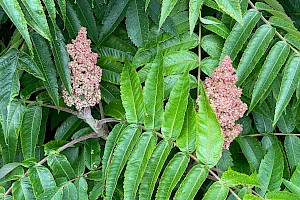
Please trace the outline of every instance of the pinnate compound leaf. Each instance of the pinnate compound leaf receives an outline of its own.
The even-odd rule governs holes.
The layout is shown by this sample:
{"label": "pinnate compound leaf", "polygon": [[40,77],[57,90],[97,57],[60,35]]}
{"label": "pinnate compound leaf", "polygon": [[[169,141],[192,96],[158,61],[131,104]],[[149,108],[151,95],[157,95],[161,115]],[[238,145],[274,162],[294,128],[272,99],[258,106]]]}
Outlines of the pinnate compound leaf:
{"label": "pinnate compound leaf", "polygon": [[160,180],[156,195],[156,199],[161,200],[170,199],[171,193],[172,191],[183,174],[184,173],[189,161],[189,157],[186,153],[179,152],[172,158],[166,167],[163,174]]}
{"label": "pinnate compound leaf", "polygon": [[203,200],[213,200],[211,199],[218,200],[225,200],[229,191],[229,189],[226,185],[221,183],[222,182],[215,182],[210,186],[208,190],[205,194]]}
{"label": "pinnate compound leaf", "polygon": [[74,171],[66,157],[67,156],[65,156],[61,154],[53,154],[49,155],[47,162],[51,169],[53,173],[53,174],[56,178],[65,177],[69,180],[73,179],[76,176]]}
{"label": "pinnate compound leaf", "polygon": [[172,10],[176,4],[178,0],[163,0],[161,10],[161,14],[159,24],[159,29],[161,28],[166,19],[170,14]]}
{"label": "pinnate compound leaf", "polygon": [[239,51],[242,49],[243,45],[247,40],[247,39],[250,35],[251,34],[254,27],[260,18],[261,14],[257,11],[252,9],[249,9],[244,15],[242,20],[244,25],[239,24],[241,23],[236,23],[226,40],[224,46],[222,53],[220,58],[223,59],[223,57],[227,55],[234,61]]}
{"label": "pinnate compound leaf", "polygon": [[282,113],[288,104],[293,94],[294,93],[298,83],[300,80],[300,56],[294,56],[286,65],[284,72],[284,73],[280,88],[280,92],[276,103],[274,118],[273,122],[273,126],[276,124]]}
{"label": "pinnate compound leaf", "polygon": [[285,62],[288,56],[290,51],[288,46],[286,42],[280,41],[273,46],[268,55],[265,61],[259,74],[253,90],[250,107],[249,106],[249,110],[252,110],[254,107],[264,95],[270,87],[272,83],[277,76],[280,70],[280,69]]}
{"label": "pinnate compound leaf", "polygon": [[148,163],[146,170],[142,179],[139,191],[139,198],[142,200],[147,199],[151,199],[152,194],[159,175],[168,156],[172,147],[172,143],[165,140],[162,140],[156,147],[154,150],[152,155]]}
{"label": "pinnate compound leaf", "polygon": [[30,168],[28,171],[28,176],[33,189],[34,194],[36,198],[41,194],[47,191],[48,190],[56,190],[56,184],[50,170],[45,167],[41,165],[37,166],[35,166]]}
{"label": "pinnate compound leaf", "polygon": [[249,42],[245,51],[244,52],[237,69],[236,74],[238,77],[237,85],[241,85],[246,79],[255,67],[256,65],[267,49],[271,41],[275,34],[275,29],[268,25],[261,25],[256,31]]}
{"label": "pinnate compound leaf", "polygon": [[279,190],[282,183],[282,180],[284,165],[283,155],[279,146],[279,145],[275,144],[277,145],[273,145],[265,155],[262,161],[261,162],[258,173],[258,179],[261,184],[265,189],[261,189],[260,194],[264,196],[267,188],[270,192],[271,191]]}
{"label": "pinnate compound leaf", "polygon": [[229,0],[231,1],[223,0],[215,0],[219,7],[225,12],[233,18],[240,24],[243,25],[242,14],[240,3],[240,1],[238,0]]}
{"label": "pinnate compound leaf", "polygon": [[176,193],[175,192],[174,200],[190,199],[194,199],[194,198],[201,186],[205,180],[208,174],[208,170],[204,168],[200,165],[196,165],[189,171],[185,178],[180,185],[180,186]]}
{"label": "pinnate compound leaf", "polygon": [[147,166],[147,164],[149,160],[156,145],[156,140],[152,132],[144,132],[137,143],[127,164],[126,170],[124,176],[125,176],[124,183],[124,199],[134,199],[136,195],[137,190]]}
{"label": "pinnate compound leaf", "polygon": [[[297,136],[289,135],[290,136],[285,136],[284,145],[287,157],[289,164],[290,167],[292,172],[294,171],[299,164],[300,162],[300,140]],[[299,177],[299,186],[300,184],[300,175]]]}
{"label": "pinnate compound leaf", "polygon": [[17,0],[0,0],[0,5],[3,9],[7,15],[11,20],[14,24],[18,30],[22,35],[26,42],[30,50],[32,51],[32,44],[28,30],[26,20],[19,4]]}
{"label": "pinnate compound leaf", "polygon": [[163,120],[163,108],[164,90],[162,89],[164,86],[163,66],[162,55],[158,53],[156,58],[152,64],[146,80],[145,82],[145,86],[143,92],[144,92],[145,112],[146,110],[145,119],[145,126],[147,130],[159,130],[162,124]]}
{"label": "pinnate compound leaf", "polygon": [[42,73],[44,78],[45,78],[44,85],[49,95],[57,107],[59,106],[59,99],[58,101],[59,96],[58,89],[58,85],[56,77],[56,72],[51,58],[51,54],[47,45],[46,41],[39,35],[35,33],[34,32],[31,36],[33,43],[34,60]]}
{"label": "pinnate compound leaf", "polygon": [[195,110],[193,101],[191,97],[189,97],[187,108],[185,115],[183,126],[179,137],[177,138],[176,143],[181,151],[188,153],[190,153],[194,152],[195,148],[196,134],[196,112]]}
{"label": "pinnate compound leaf", "polygon": [[115,191],[117,184],[118,179],[135,145],[139,138],[141,131],[141,127],[138,126],[134,124],[131,124],[124,129],[119,137],[118,142],[115,148],[110,164],[107,169],[106,186],[106,195],[105,195],[107,199],[112,199],[114,191]]}
{"label": "pinnate compound leaf", "polygon": [[223,145],[223,140],[222,131],[219,123],[213,110],[210,105],[205,93],[203,85],[201,85],[200,88],[199,105],[198,103],[199,109],[196,119],[196,153],[197,157],[201,163],[210,168],[216,165],[221,156],[222,149]]}
{"label": "pinnate compound leaf", "polygon": [[144,103],[143,99],[142,88],[139,80],[138,75],[135,69],[131,64],[127,62],[124,67],[121,76],[121,95],[123,106],[126,112],[126,118],[129,123],[142,123],[144,118]]}
{"label": "pinnate compound leaf", "polygon": [[22,102],[17,100],[13,100],[4,106],[0,108],[2,128],[0,127],[0,142],[2,150],[2,158],[5,164],[6,163],[14,162],[14,160],[16,153],[18,141],[19,131],[21,127],[25,106]]}
{"label": "pinnate compound leaf", "polygon": [[24,159],[34,158],[35,156],[35,151],[38,138],[42,119],[42,108],[39,106],[35,104],[31,104],[26,107],[24,114],[23,120],[20,132],[22,151]]}
{"label": "pinnate compound leaf", "polygon": [[[43,7],[40,1],[41,0],[21,0],[21,1],[26,9],[32,20],[35,25],[33,28],[43,37],[49,41],[51,41],[51,36],[47,20],[44,12]],[[36,30],[36,25],[38,27]]]}
{"label": "pinnate compound leaf", "polygon": [[96,170],[100,165],[101,159],[100,152],[100,148],[99,139],[97,138],[92,138],[94,139],[89,139],[84,142],[84,160],[86,165],[89,170]]}
{"label": "pinnate compound leaf", "polygon": [[184,115],[187,107],[190,87],[189,80],[189,74],[187,70],[177,81],[173,88],[172,89],[168,102],[166,105],[162,127],[162,134],[168,139],[172,140],[176,140],[180,134],[183,125],[184,119]]}
{"label": "pinnate compound leaf", "polygon": [[148,16],[145,11],[145,4],[144,0],[132,0],[129,4],[126,15],[126,26],[129,38],[130,38],[135,45],[139,47],[141,46],[145,46],[148,40],[149,27],[149,23]]}
{"label": "pinnate compound leaf", "polygon": [[35,199],[33,192],[33,190],[28,177],[25,177],[17,181],[12,184],[12,192],[14,199],[18,199],[19,200],[23,199],[26,200]]}
{"label": "pinnate compound leaf", "polygon": [[204,2],[204,0],[190,0],[189,3],[189,20],[190,34],[192,34],[194,30],[196,23],[200,15],[201,8]]}
{"label": "pinnate compound leaf", "polygon": [[221,181],[227,185],[229,187],[234,187],[240,185],[247,185],[251,187],[252,186],[259,186],[261,185],[258,180],[257,174],[255,173],[249,176],[249,175],[238,172],[235,171],[230,168],[222,174]]}

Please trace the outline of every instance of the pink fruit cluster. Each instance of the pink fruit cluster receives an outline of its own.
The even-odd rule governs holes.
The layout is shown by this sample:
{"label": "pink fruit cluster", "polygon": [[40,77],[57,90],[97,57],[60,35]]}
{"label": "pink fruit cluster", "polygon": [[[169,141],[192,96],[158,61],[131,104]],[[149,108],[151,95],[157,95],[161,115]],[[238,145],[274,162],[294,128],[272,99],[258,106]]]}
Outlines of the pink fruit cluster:
{"label": "pink fruit cluster", "polygon": [[212,72],[212,78],[206,78],[204,82],[204,86],[211,105],[215,112],[222,129],[222,133],[224,138],[224,142],[223,149],[229,149],[231,143],[238,135],[242,130],[242,126],[239,124],[235,124],[236,120],[242,117],[247,109],[247,105],[240,100],[242,90],[235,85],[237,81],[237,76],[234,74],[235,70],[232,66],[232,62],[229,56],[225,56],[222,61],[221,65]]}
{"label": "pink fruit cluster", "polygon": [[100,84],[102,72],[100,67],[96,65],[98,54],[92,52],[90,47],[91,41],[87,37],[87,33],[86,28],[82,27],[79,32],[75,40],[72,40],[72,44],[67,44],[67,51],[73,60],[68,63],[70,71],[71,90],[72,96],[69,95],[64,87],[62,92],[65,103],[69,106],[75,105],[76,109],[80,110],[85,107],[94,106],[101,101]]}

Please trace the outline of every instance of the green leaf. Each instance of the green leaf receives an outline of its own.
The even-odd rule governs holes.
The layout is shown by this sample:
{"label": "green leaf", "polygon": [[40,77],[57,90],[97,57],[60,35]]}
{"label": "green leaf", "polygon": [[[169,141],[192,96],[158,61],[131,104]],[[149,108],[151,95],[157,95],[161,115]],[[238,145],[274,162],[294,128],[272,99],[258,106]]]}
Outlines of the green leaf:
{"label": "green leaf", "polygon": [[172,74],[178,74],[183,73],[188,70],[189,71],[190,71],[198,67],[199,63],[199,59],[197,55],[195,53],[188,51],[175,51],[177,52],[170,53],[164,56],[163,57],[163,67],[164,75],[166,76]]}
{"label": "green leaf", "polygon": [[263,158],[265,153],[263,147],[262,147],[260,142],[255,138],[251,137],[237,137],[236,139],[239,144],[244,155],[247,159],[250,166],[254,171],[258,171],[260,163]]}
{"label": "green leaf", "polygon": [[57,1],[61,12],[63,21],[66,23],[67,15],[67,9],[66,0],[59,0]]}
{"label": "green leaf", "polygon": [[223,140],[222,131],[220,125],[212,108],[211,107],[207,98],[202,83],[199,89],[200,90],[199,101],[198,105],[199,107],[198,113],[196,119],[196,155],[200,162],[210,168],[216,165],[221,156],[222,149],[223,145]]}
{"label": "green leaf", "polygon": [[143,99],[142,88],[139,80],[138,75],[134,67],[129,63],[125,63],[125,65],[122,72],[121,79],[121,95],[123,106],[126,112],[126,118],[129,123],[142,123],[144,118],[144,104]]}
{"label": "green leaf", "polygon": [[110,103],[112,101],[116,99],[120,99],[120,92],[119,88],[115,85],[103,81],[102,83],[101,81],[100,88],[101,92],[101,96],[106,103]]}
{"label": "green leaf", "polygon": [[161,10],[161,14],[159,23],[159,27],[158,28],[160,29],[168,16],[169,16],[172,10],[176,4],[178,0],[163,0]]}
{"label": "green leaf", "polygon": [[272,25],[279,27],[285,30],[289,33],[290,33],[298,37],[300,36],[300,32],[298,32],[293,23],[293,21],[289,21],[280,17],[273,16],[268,20],[271,24]]}
{"label": "green leaf", "polygon": [[57,82],[55,69],[51,58],[51,54],[48,47],[46,42],[42,37],[35,33],[34,32],[31,36],[33,43],[34,50],[33,48],[34,55],[34,59],[37,65],[42,72],[44,79],[45,77],[44,85],[49,95],[57,107],[59,106],[59,102],[58,97],[59,96],[58,91],[58,86]]}
{"label": "green leaf", "polygon": [[258,180],[257,174],[255,173],[249,176],[249,175],[237,172],[230,168],[222,174],[221,181],[224,183],[226,183],[226,186],[230,187],[234,187],[240,185],[247,185],[251,187],[255,186],[259,186],[261,185]]}
{"label": "green leaf", "polygon": [[300,195],[300,187],[297,185],[291,182],[284,179],[283,178],[283,182],[286,187],[293,193],[298,194],[296,195]]}
{"label": "green leaf", "polygon": [[187,153],[193,153],[195,149],[196,133],[196,112],[195,110],[193,101],[191,97],[189,97],[188,102],[187,109],[185,113],[185,116],[183,126],[180,134],[176,141],[176,143],[180,150]]}
{"label": "green leaf", "polygon": [[41,124],[42,118],[42,108],[39,106],[35,104],[31,104],[26,107],[24,114],[23,120],[20,132],[22,151],[24,159],[34,158],[35,156],[35,150],[37,142]]}
{"label": "green leaf", "polygon": [[162,140],[156,147],[148,163],[146,170],[142,179],[139,191],[139,199],[143,200],[146,199],[151,199],[152,194],[154,190],[155,184],[166,160],[169,154],[172,147],[172,143],[165,140]]}
{"label": "green leaf", "polygon": [[174,198],[174,200],[190,199],[194,199],[194,198],[198,191],[201,186],[207,177],[208,173],[208,170],[204,168],[200,165],[195,165],[188,173],[184,179],[181,183],[178,190],[176,192]]}
{"label": "green leaf", "polygon": [[280,11],[281,12],[285,12],[285,11],[282,5],[276,0],[265,0],[266,4],[267,3],[276,10]]}
{"label": "green leaf", "polygon": [[220,37],[216,35],[212,34],[208,35],[204,35],[206,36],[202,37],[200,44],[204,51],[208,53],[211,57],[212,58],[219,58],[222,52],[222,48],[224,44],[224,40]]}
{"label": "green leaf", "polygon": [[261,200],[261,198],[255,195],[251,194],[245,194],[243,198],[243,200]]}
{"label": "green leaf", "polygon": [[171,194],[172,191],[183,174],[184,173],[189,161],[189,157],[186,153],[179,152],[172,158],[166,167],[159,183],[159,184],[156,195],[156,199],[164,200],[170,198]]}
{"label": "green leaf", "polygon": [[119,137],[118,142],[116,146],[109,166],[108,165],[106,180],[106,195],[105,195],[107,199],[112,199],[113,194],[115,190],[119,176],[120,176],[121,172],[125,165],[135,145],[139,138],[139,136],[141,132],[141,127],[138,126],[134,124],[127,126],[122,132],[120,136]]}
{"label": "green leaf", "polygon": [[23,199],[26,200],[35,199],[34,196],[32,187],[29,181],[28,177],[25,177],[17,181],[12,184],[12,192],[14,199],[23,200]]}
{"label": "green leaf", "polygon": [[145,86],[143,91],[144,95],[145,109],[146,112],[145,117],[145,126],[147,130],[159,130],[162,124],[163,120],[163,104],[164,92],[162,89],[164,86],[163,73],[163,69],[162,54],[158,53],[156,58],[151,66],[151,68],[147,76],[147,78],[145,82]]}
{"label": "green leaf", "polygon": [[187,70],[177,81],[173,88],[172,89],[168,102],[165,109],[164,118],[162,125],[162,134],[168,139],[172,140],[176,140],[180,134],[183,125],[184,119],[184,114],[186,110],[188,102],[189,90],[190,90],[189,83],[189,75]]}
{"label": "green leaf", "polygon": [[14,162],[14,160],[16,153],[18,141],[19,131],[21,127],[23,116],[24,111],[25,107],[23,103],[17,100],[14,100],[4,106],[4,108],[2,107],[0,111],[1,113],[1,118],[2,130],[0,126],[0,142],[2,150],[2,158],[4,162],[5,163]]}
{"label": "green leaf", "polygon": [[204,0],[190,0],[189,3],[189,20],[190,34],[192,35],[193,32],[197,21],[200,15],[201,8],[204,2]]}
{"label": "green leaf", "polygon": [[69,180],[71,180],[76,177],[75,173],[69,162],[66,157],[66,156],[59,154],[50,154],[48,158],[47,162],[51,169],[53,173],[53,174],[56,178],[65,177]]}
{"label": "green leaf", "polygon": [[56,24],[56,11],[55,4],[54,0],[43,0],[43,2],[46,7],[50,18],[52,22],[52,23]]}
{"label": "green leaf", "polygon": [[126,15],[126,26],[128,35],[132,42],[138,47],[143,46],[147,43],[148,39],[149,26],[149,22],[148,17],[145,11],[145,4],[144,0],[134,0],[129,3],[129,4]]}
{"label": "green leaf", "polygon": [[53,189],[48,189],[37,197],[37,199],[42,200],[61,200],[63,197],[63,187],[59,188]]}
{"label": "green leaf", "polygon": [[18,163],[9,163],[7,164],[6,164],[3,166],[2,167],[0,170],[0,180],[16,168],[22,164]]}
{"label": "green leaf", "polygon": [[291,176],[290,180],[292,183],[297,185],[298,187],[300,184],[300,165],[298,162],[298,164],[295,171],[294,171],[292,176]]}
{"label": "green leaf", "polygon": [[[292,172],[294,171],[300,162],[300,139],[296,136],[292,136],[293,135],[289,136],[285,136],[284,145],[285,149],[289,164],[290,167]],[[300,185],[300,180],[299,183]]]}
{"label": "green leaf", "polygon": [[266,197],[266,200],[288,200],[286,199],[300,200],[300,196],[286,191],[275,191],[267,193],[265,197]]}
{"label": "green leaf", "polygon": [[76,116],[74,115],[72,115],[65,120],[63,122],[57,129],[54,136],[55,140],[68,140],[75,131],[82,123],[83,121]]}
{"label": "green leaf", "polygon": [[277,100],[276,105],[273,123],[273,127],[276,124],[279,118],[284,110],[288,104],[296,88],[298,83],[300,80],[300,56],[294,56],[288,63],[285,68],[283,77],[280,88],[280,92]]}
{"label": "green leaf", "polygon": [[78,192],[76,187],[72,182],[68,182],[66,186],[65,184],[63,187],[63,195],[62,199],[74,200],[78,200],[79,199],[78,196]]}
{"label": "green leaf", "polygon": [[[263,96],[269,89],[272,83],[278,74],[280,70],[280,69],[285,62],[290,51],[287,43],[282,41],[279,41],[273,46],[268,55],[264,63],[256,81],[252,95],[251,102],[249,109],[250,112]],[[240,72],[240,74],[242,73],[244,72]]]}
{"label": "green leaf", "polygon": [[50,171],[45,167],[41,165],[37,166],[35,166],[30,168],[28,171],[28,176],[33,189],[34,194],[36,198],[47,190],[55,190],[56,188],[56,184],[52,175]]}
{"label": "green leaf", "polygon": [[42,81],[46,81],[45,80],[41,71],[36,64],[28,54],[24,52],[21,52],[18,58],[18,64],[17,68],[27,71],[30,75],[31,74],[37,78],[41,79]]}
{"label": "green leaf", "polygon": [[66,22],[66,27],[68,31],[71,38],[75,38],[78,34],[79,31],[81,27],[81,25],[76,13],[72,5],[68,2],[66,2],[66,19],[65,24]]}
{"label": "green leaf", "polygon": [[218,59],[214,59],[210,57],[207,57],[200,61],[202,62],[200,64],[201,68],[200,66],[201,71],[205,73],[207,75],[211,77],[212,73],[213,70],[218,67],[218,61],[219,63]]}
{"label": "green leaf", "polygon": [[[41,2],[38,0],[21,0],[21,1],[28,12],[30,16],[33,21],[33,23],[37,25],[39,27],[36,30],[41,36],[50,41],[51,41],[51,36],[50,32],[46,18]],[[36,28],[34,27],[33,27],[34,29]]]}
{"label": "green leaf", "polygon": [[219,182],[215,182],[210,186],[208,190],[205,194],[203,200],[213,200],[211,199],[218,200],[225,200],[229,191],[229,189],[226,185]]}
{"label": "green leaf", "polygon": [[[288,134],[292,133],[295,128],[295,124],[293,108],[292,110],[291,106],[287,106],[286,108],[286,112],[283,113],[279,119],[277,125],[280,131],[281,132],[287,134]],[[300,83],[299,81],[298,85]]]}
{"label": "green leaf", "polygon": [[227,38],[230,33],[230,31],[225,24],[218,19],[211,16],[206,16],[202,19],[208,20],[215,23],[207,24],[203,24],[203,27],[208,30],[212,32],[225,39]]}
{"label": "green leaf", "polygon": [[0,0],[0,5],[4,10],[5,12],[14,24],[18,30],[22,35],[26,42],[30,50],[32,51],[32,42],[31,42],[29,34],[27,25],[26,20],[19,4],[17,0]]}
{"label": "green leaf", "polygon": [[87,193],[88,189],[88,185],[86,180],[82,177],[78,178],[80,179],[75,180],[75,182],[74,183],[77,189],[78,193],[78,199],[83,200],[88,200],[88,195]]}
{"label": "green leaf", "polygon": [[124,199],[134,199],[136,195],[137,190],[147,166],[147,164],[149,160],[156,145],[156,139],[153,134],[152,132],[146,132],[144,133],[143,133],[136,145],[128,162],[127,165],[124,176],[125,176],[124,181]]}
{"label": "green leaf", "polygon": [[[260,26],[256,31],[249,42],[245,51],[244,52],[237,69],[236,74],[238,77],[237,85],[241,85],[246,79],[255,67],[256,65],[267,49],[271,41],[275,34],[275,29],[270,26],[265,24],[265,25]],[[277,59],[271,58],[275,60],[277,60],[278,57],[275,58]],[[283,62],[281,63],[284,63],[284,59]]]}
{"label": "green leaf", "polygon": [[242,19],[242,14],[240,5],[240,1],[238,0],[229,0],[231,1],[223,0],[215,0],[219,7],[225,12],[233,18],[240,24],[243,25],[244,23],[244,21]]}
{"label": "green leaf", "polygon": [[243,45],[247,40],[247,39],[250,35],[251,34],[254,27],[260,18],[261,14],[261,13],[255,10],[251,9],[244,14],[243,19],[243,23],[244,25],[239,24],[241,23],[236,23],[226,40],[224,46],[222,53],[220,57],[222,60],[224,56],[228,55],[231,59],[231,60],[235,60],[236,57],[239,51],[242,49]]}
{"label": "green leaf", "polygon": [[125,120],[125,112],[124,108],[122,104],[122,101],[119,99],[115,99],[110,102],[104,107],[104,112],[105,116],[110,116],[116,118],[114,119]]}
{"label": "green leaf", "polygon": [[109,9],[102,22],[102,26],[100,32],[99,38],[98,41],[97,46],[100,46],[103,41],[111,34],[123,19],[125,17],[128,5],[129,5],[129,0],[110,0],[108,6]]}
{"label": "green leaf", "polygon": [[69,56],[66,49],[66,45],[64,42],[64,38],[61,31],[60,30],[55,24],[51,24],[50,27],[51,34],[54,39],[51,43],[51,48],[53,53],[56,69],[59,75],[64,87],[71,96],[71,91],[70,74],[70,70],[68,66],[69,58]]}
{"label": "green leaf", "polygon": [[101,158],[100,153],[100,148],[99,139],[95,138],[93,139],[89,139],[84,142],[84,160],[86,165],[89,170],[93,170],[97,169],[100,165]]}
{"label": "green leaf", "polygon": [[223,150],[222,152],[222,156],[218,162],[216,167],[222,171],[224,172],[228,170],[230,166],[231,167],[234,166],[232,155],[230,151],[228,150]]}
{"label": "green leaf", "polygon": [[261,189],[260,193],[263,197],[265,194],[267,188],[270,192],[271,191],[279,190],[282,183],[282,179],[284,166],[283,155],[278,145],[273,145],[265,155],[262,161],[261,162],[258,173],[258,179],[261,184],[266,189]]}
{"label": "green leaf", "polygon": [[288,41],[288,43],[292,44],[294,46],[299,49],[300,49],[300,42],[299,37],[296,36],[292,34],[286,34],[284,38]]}

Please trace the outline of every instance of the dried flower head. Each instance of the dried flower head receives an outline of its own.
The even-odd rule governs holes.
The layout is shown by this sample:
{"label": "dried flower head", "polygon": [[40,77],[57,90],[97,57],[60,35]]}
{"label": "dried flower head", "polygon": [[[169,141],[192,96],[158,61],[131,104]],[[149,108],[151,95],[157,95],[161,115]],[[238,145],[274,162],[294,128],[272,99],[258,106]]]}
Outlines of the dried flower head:
{"label": "dried flower head", "polygon": [[232,62],[229,56],[225,56],[222,61],[221,66],[215,69],[212,74],[212,78],[206,78],[204,82],[204,86],[211,105],[215,112],[222,129],[222,133],[224,138],[224,142],[223,149],[229,149],[230,144],[238,135],[242,131],[242,127],[239,123],[235,125],[235,121],[243,116],[247,109],[247,105],[241,101],[240,96],[241,98],[242,90],[236,87],[237,77],[234,73],[236,71],[232,66]]}
{"label": "dried flower head", "polygon": [[63,85],[63,92],[62,92],[65,103],[69,106],[75,105],[76,109],[80,110],[85,107],[94,106],[101,101],[100,84],[102,72],[100,67],[96,65],[98,54],[92,52],[90,47],[91,41],[87,37],[87,33],[86,28],[82,27],[79,32],[75,40],[72,40],[72,44],[67,44],[67,51],[73,60],[68,63],[69,68],[71,73],[70,76],[71,86],[71,90],[72,96],[69,95]]}

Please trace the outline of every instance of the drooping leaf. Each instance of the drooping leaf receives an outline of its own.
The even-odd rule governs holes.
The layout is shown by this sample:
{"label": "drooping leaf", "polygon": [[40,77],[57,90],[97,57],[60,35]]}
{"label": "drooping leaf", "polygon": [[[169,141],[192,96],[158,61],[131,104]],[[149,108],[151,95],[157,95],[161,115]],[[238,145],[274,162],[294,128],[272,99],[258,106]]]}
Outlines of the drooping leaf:
{"label": "drooping leaf", "polygon": [[188,102],[189,90],[190,90],[189,83],[189,74],[187,70],[177,81],[172,90],[167,104],[165,109],[164,118],[162,125],[162,134],[168,139],[172,140],[176,140],[180,134],[184,120],[184,114],[186,110]]}
{"label": "drooping leaf", "polygon": [[134,124],[131,124],[124,129],[119,137],[118,142],[115,148],[110,164],[107,169],[106,184],[106,195],[105,195],[107,199],[112,199],[113,194],[117,185],[117,182],[122,170],[124,167],[138,139],[141,132],[141,127],[138,126]]}
{"label": "drooping leaf", "polygon": [[160,180],[156,195],[156,199],[162,200],[171,198],[170,197],[172,191],[183,174],[188,164],[189,160],[189,156],[185,153],[179,152],[172,158],[166,167],[162,176]]}
{"label": "drooping leaf", "polygon": [[59,96],[58,91],[58,86],[57,82],[55,69],[51,58],[51,54],[47,45],[46,41],[39,35],[35,33],[34,32],[31,36],[33,43],[34,50],[33,48],[34,55],[34,59],[37,65],[42,72],[43,76],[44,77],[46,81],[43,82],[46,89],[49,95],[57,107],[59,106],[59,102],[58,97]]}
{"label": "drooping leaf", "polygon": [[91,139],[89,139],[84,142],[84,160],[86,165],[89,170],[93,170],[97,169],[100,165],[101,159],[100,152],[100,148],[99,139],[95,138]]}
{"label": "drooping leaf", "polygon": [[128,35],[134,44],[139,47],[141,46],[145,46],[148,40],[149,24],[148,16],[147,15],[145,11],[145,4],[144,0],[134,0],[129,3],[129,4],[126,15],[126,24]]}
{"label": "drooping leaf", "polygon": [[144,103],[143,99],[142,88],[139,80],[138,75],[135,69],[131,64],[127,63],[126,63],[123,69],[123,71],[121,77],[121,95],[123,106],[126,112],[126,118],[129,123],[142,123],[144,118]]}
{"label": "drooping leaf", "polygon": [[273,123],[274,126],[277,122],[282,113],[288,104],[296,88],[298,83],[300,80],[300,56],[294,56],[287,64],[285,69],[282,81],[280,88],[280,91],[276,105]]}
{"label": "drooping leaf", "polygon": [[204,0],[190,0],[189,3],[189,20],[190,34],[192,34],[194,30],[196,23],[200,15],[201,8],[204,2]]}
{"label": "drooping leaf", "polygon": [[72,115],[66,119],[57,129],[54,136],[55,140],[68,140],[75,131],[80,125],[83,121],[76,116],[74,115]]}
{"label": "drooping leaf", "polygon": [[124,176],[125,176],[124,181],[124,198],[127,199],[133,199],[136,195],[137,190],[147,166],[147,164],[156,145],[156,140],[152,132],[147,132],[143,133],[136,145],[128,162],[127,165]]}
{"label": "drooping leaf", "polygon": [[[268,25],[261,25],[256,31],[249,42],[245,51],[244,52],[237,69],[236,74],[238,77],[237,85],[241,85],[249,75],[255,67],[258,62],[265,52],[275,34],[275,29]],[[270,58],[273,59],[275,58]]]}
{"label": "drooping leaf", "polygon": [[[285,136],[284,145],[285,149],[289,164],[290,167],[292,172],[294,171],[300,162],[300,139],[296,136],[290,135],[292,136]],[[300,181],[299,182],[300,184]]]}
{"label": "drooping leaf", "polygon": [[17,0],[1,0],[0,3],[0,5],[3,9],[7,15],[11,20],[14,24],[18,30],[22,35],[26,42],[30,50],[32,51],[32,43],[29,34],[27,25],[26,20],[19,4]]}
{"label": "drooping leaf", "polygon": [[226,40],[224,46],[222,53],[220,58],[223,59],[224,56],[228,55],[231,59],[231,60],[235,60],[236,56],[243,46],[247,39],[251,33],[254,27],[258,21],[261,15],[260,12],[256,11],[257,10],[250,9],[244,14],[242,22],[243,22],[243,25],[239,24],[241,23],[236,23]]}
{"label": "drooping leaf", "polygon": [[201,186],[205,180],[208,174],[208,170],[204,168],[200,165],[195,165],[188,173],[180,185],[178,189],[175,194],[174,199],[175,200],[190,199],[194,199],[194,198],[198,191]]}
{"label": "drooping leaf", "polygon": [[187,108],[185,115],[183,126],[180,134],[176,141],[176,143],[181,151],[185,152],[190,153],[194,152],[195,148],[196,134],[196,112],[194,106],[193,100],[189,97]]}
{"label": "drooping leaf", "polygon": [[162,140],[156,147],[148,163],[146,170],[142,179],[139,191],[139,198],[142,200],[147,199],[151,199],[152,194],[159,175],[168,156],[172,147],[172,143],[165,140]]}
{"label": "drooping leaf", "polygon": [[228,1],[224,0],[215,0],[219,7],[225,12],[233,18],[240,24],[243,25],[242,14],[241,10],[240,1],[238,0],[232,0]]}
{"label": "drooping leaf", "polygon": [[162,124],[163,120],[163,105],[164,91],[161,89],[164,87],[163,74],[163,67],[162,54],[158,53],[156,58],[151,66],[149,73],[145,82],[145,86],[143,90],[144,95],[145,109],[146,114],[145,115],[145,126],[147,130],[159,130]]}
{"label": "drooping leaf", "polygon": [[37,143],[39,133],[42,119],[42,108],[39,106],[35,104],[31,104],[26,107],[24,114],[23,120],[20,132],[20,137],[21,141],[22,151],[24,159],[32,158],[35,157],[35,150]]}
{"label": "drooping leaf", "polygon": [[28,177],[25,177],[17,181],[12,184],[12,192],[14,199],[23,200],[23,199],[26,200],[35,199],[34,196],[32,187],[29,181]]}
{"label": "drooping leaf", "polygon": [[198,113],[196,117],[196,153],[197,157],[201,163],[210,168],[216,165],[221,155],[223,144],[223,138],[221,128],[219,123],[213,110],[210,105],[205,93],[203,85],[200,85],[200,89],[199,104],[198,103],[199,108]]}
{"label": "drooping leaf", "polygon": [[210,199],[219,200],[225,200],[229,191],[229,188],[224,184],[220,182],[215,182],[210,186],[208,190],[205,194],[203,200],[212,200]]}
{"label": "drooping leaf", "polygon": [[57,178],[61,177],[65,177],[69,180],[72,180],[76,176],[74,171],[66,157],[67,156],[65,156],[61,154],[52,154],[48,156],[47,162],[50,167],[52,171],[54,176]]}
{"label": "drooping leaf", "polygon": [[258,78],[255,84],[254,89],[252,94],[251,103],[249,109],[250,110],[252,110],[269,88],[277,75],[280,69],[285,62],[289,53],[289,49],[288,44],[282,41],[279,41],[273,46],[268,55],[266,59],[258,76]]}
{"label": "drooping leaf", "polygon": [[41,165],[37,166],[35,166],[31,167],[28,171],[28,176],[33,189],[34,194],[36,198],[41,194],[48,190],[56,190],[56,184],[52,175],[50,171],[45,167]]}
{"label": "drooping leaf", "polygon": [[[282,183],[283,170],[284,166],[283,156],[281,151],[278,145],[273,145],[265,155],[262,161],[261,162],[258,173],[258,179],[261,184],[270,191],[272,191],[279,190]],[[260,193],[261,195],[265,195],[266,191],[266,189],[261,189]]]}

